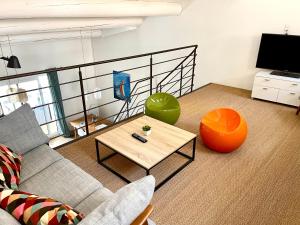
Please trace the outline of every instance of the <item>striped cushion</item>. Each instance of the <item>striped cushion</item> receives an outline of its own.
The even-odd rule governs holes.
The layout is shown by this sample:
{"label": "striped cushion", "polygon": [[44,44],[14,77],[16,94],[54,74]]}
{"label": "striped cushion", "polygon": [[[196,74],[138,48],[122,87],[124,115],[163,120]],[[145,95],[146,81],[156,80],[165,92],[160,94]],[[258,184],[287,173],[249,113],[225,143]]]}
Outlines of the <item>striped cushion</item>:
{"label": "striped cushion", "polygon": [[22,224],[27,225],[76,225],[82,220],[83,216],[69,206],[65,204],[56,201],[50,198],[44,197],[40,197],[36,195],[20,191],[9,189],[0,188],[0,207],[5,210],[13,216],[17,220]]}
{"label": "striped cushion", "polygon": [[16,190],[18,190],[18,186],[20,182],[20,178],[21,160],[21,156],[18,155],[8,148],[7,146],[0,144],[0,186]]}

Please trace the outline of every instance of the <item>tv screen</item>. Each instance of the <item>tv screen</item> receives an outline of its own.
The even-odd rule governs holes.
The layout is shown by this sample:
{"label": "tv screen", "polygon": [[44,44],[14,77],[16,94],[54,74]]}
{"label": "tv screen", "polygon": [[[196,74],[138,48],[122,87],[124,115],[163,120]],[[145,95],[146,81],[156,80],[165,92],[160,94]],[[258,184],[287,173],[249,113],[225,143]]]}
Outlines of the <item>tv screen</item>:
{"label": "tv screen", "polygon": [[256,67],[261,68],[274,70],[285,71],[300,73],[300,36],[289,35],[269,34],[262,34],[261,40],[258,57]]}

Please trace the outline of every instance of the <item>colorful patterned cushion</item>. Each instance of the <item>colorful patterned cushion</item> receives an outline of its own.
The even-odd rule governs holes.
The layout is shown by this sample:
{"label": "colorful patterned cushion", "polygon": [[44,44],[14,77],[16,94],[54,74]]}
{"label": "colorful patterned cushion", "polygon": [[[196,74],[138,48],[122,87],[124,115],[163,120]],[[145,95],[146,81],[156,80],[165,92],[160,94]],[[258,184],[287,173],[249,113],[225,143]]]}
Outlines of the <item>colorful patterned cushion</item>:
{"label": "colorful patterned cushion", "polygon": [[0,187],[6,187],[11,189],[18,190],[18,186],[20,182],[20,178],[21,160],[21,156],[20,156],[15,153],[10,149],[7,146],[0,144]]}
{"label": "colorful patterned cushion", "polygon": [[44,197],[40,197],[36,195],[20,191],[9,189],[0,188],[0,207],[5,210],[17,219],[21,224],[28,225],[76,225],[83,219],[83,215],[79,213],[67,205],[56,201],[50,198]]}

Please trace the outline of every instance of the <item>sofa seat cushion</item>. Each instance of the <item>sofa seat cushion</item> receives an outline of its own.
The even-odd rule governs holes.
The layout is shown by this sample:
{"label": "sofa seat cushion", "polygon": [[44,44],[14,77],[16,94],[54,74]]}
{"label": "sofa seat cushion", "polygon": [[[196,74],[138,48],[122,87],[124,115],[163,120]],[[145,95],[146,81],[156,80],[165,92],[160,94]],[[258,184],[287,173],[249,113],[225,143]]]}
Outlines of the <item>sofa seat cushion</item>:
{"label": "sofa seat cushion", "polygon": [[7,146],[0,144],[0,186],[9,188],[17,190],[20,182],[20,178],[21,160],[21,156],[20,156],[15,153],[10,149]]}
{"label": "sofa seat cushion", "polygon": [[100,205],[105,201],[112,197],[113,193],[108,189],[103,187],[98,189],[81,202],[76,206],[74,206],[75,208],[86,215],[87,215]]}
{"label": "sofa seat cushion", "polygon": [[14,217],[4,210],[0,208],[0,224],[3,225],[21,225]]}
{"label": "sofa seat cushion", "polygon": [[33,194],[25,192],[9,189],[0,188],[0,204],[1,208],[5,210],[13,216],[17,220],[22,224],[35,225],[66,225],[70,224],[75,225],[79,223],[82,220],[83,216],[78,212],[71,207],[63,203],[57,201],[53,199],[47,197],[43,197]]}
{"label": "sofa seat cushion", "polygon": [[148,176],[136,181],[131,183],[127,185],[120,189],[115,193],[107,200],[94,210],[81,221],[78,225],[129,225],[143,212],[150,203],[154,192],[155,184],[155,180],[153,176]]}
{"label": "sofa seat cushion", "polygon": [[28,179],[43,170],[51,165],[57,161],[63,159],[63,157],[58,153],[49,147],[48,145],[44,144],[32,150],[24,155],[22,162],[21,179],[21,183],[25,182]]}
{"label": "sofa seat cushion", "polygon": [[24,154],[29,151],[41,145],[49,142],[49,139],[44,133],[40,127],[33,111],[29,105],[25,104],[19,108],[8,115],[0,119],[0,139],[1,143],[6,145],[12,149],[19,154]]}
{"label": "sofa seat cushion", "polygon": [[49,197],[65,203],[73,207],[77,205],[94,192],[99,188],[104,187],[101,183],[68,160],[63,159],[54,163],[29,179],[25,181],[20,184],[19,189],[23,191]]}

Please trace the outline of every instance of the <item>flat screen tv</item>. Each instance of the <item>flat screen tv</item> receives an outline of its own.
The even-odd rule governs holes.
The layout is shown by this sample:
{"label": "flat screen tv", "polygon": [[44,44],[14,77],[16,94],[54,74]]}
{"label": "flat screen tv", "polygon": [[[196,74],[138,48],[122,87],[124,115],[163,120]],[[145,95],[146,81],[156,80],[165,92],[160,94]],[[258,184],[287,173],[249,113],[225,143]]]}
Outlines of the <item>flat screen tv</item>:
{"label": "flat screen tv", "polygon": [[300,73],[300,36],[289,35],[269,34],[262,34],[256,67],[261,68],[281,71],[288,72]]}

